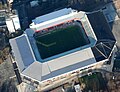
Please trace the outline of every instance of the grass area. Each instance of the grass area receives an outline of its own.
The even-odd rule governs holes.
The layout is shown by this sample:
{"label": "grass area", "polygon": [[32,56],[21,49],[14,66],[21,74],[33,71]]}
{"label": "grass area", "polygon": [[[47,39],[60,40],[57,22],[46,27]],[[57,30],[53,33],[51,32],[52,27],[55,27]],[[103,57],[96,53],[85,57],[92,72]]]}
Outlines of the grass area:
{"label": "grass area", "polygon": [[86,41],[81,31],[81,28],[79,26],[75,25],[74,26],[72,25],[70,26],[69,26],[65,28],[63,28],[57,29],[43,35],[36,37],[36,41],[38,48],[39,51],[42,59],[43,59],[59,54],[63,52],[68,51],[75,48],[82,46],[88,43],[88,41]]}
{"label": "grass area", "polygon": [[87,91],[91,90],[91,92],[99,92],[101,90],[106,90],[107,88],[106,89],[106,84],[103,78],[101,73],[92,73],[94,74],[87,76],[89,75],[84,76],[80,78],[79,77],[80,84],[83,83],[85,84],[85,88],[83,92],[89,92]]}

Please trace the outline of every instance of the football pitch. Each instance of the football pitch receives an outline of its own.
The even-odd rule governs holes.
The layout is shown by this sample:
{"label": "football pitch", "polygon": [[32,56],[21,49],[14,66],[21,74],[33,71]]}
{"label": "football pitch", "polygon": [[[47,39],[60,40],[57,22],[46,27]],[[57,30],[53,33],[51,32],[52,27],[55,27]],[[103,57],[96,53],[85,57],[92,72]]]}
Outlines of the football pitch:
{"label": "football pitch", "polygon": [[72,25],[65,28],[62,28],[56,29],[48,33],[35,37],[37,46],[41,57],[43,59],[59,54],[73,49],[77,48],[89,43],[88,39],[86,42],[87,35],[85,38],[83,35],[81,31],[82,30],[79,26],[75,25]]}

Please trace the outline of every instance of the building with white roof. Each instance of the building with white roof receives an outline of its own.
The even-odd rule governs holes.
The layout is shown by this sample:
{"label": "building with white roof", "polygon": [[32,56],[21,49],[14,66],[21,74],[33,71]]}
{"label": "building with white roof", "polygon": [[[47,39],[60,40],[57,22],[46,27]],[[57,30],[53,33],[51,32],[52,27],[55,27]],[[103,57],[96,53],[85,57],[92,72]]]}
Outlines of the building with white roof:
{"label": "building with white roof", "polygon": [[[80,11],[80,12],[73,10],[70,8],[66,8],[61,10],[50,13],[36,18],[30,26],[31,29],[27,29],[24,34],[18,37],[11,39],[10,40],[10,44],[12,48],[13,56],[15,57],[15,61],[17,64],[20,73],[23,78],[27,78],[31,80],[37,81],[40,85],[43,85],[45,81],[52,80],[52,81],[59,77],[63,76],[68,75],[74,72],[83,70],[100,63],[101,62],[106,62],[111,61],[112,55],[115,53],[113,53],[116,46],[116,41],[114,37],[111,32],[108,32],[109,28],[108,24],[106,24],[106,19],[102,25],[100,25],[96,22],[98,22],[97,17],[101,16],[102,15],[101,11],[90,14],[86,14],[85,12]],[[89,43],[83,46],[67,51],[63,52],[59,54],[48,57],[49,58],[42,59],[39,51],[38,50],[38,46],[36,45],[36,41],[34,37],[36,34],[40,33],[42,34],[44,29],[44,31],[49,29],[50,28],[57,26],[60,24],[71,22],[72,21],[80,21],[81,24],[84,29],[84,33],[87,35],[87,39],[89,39]],[[99,31],[96,25],[102,26],[101,31]],[[102,30],[104,29],[104,33],[106,32],[107,34],[103,36]],[[105,19],[103,15],[102,17]],[[94,23],[93,21],[94,18]],[[99,23],[101,22],[100,20]]]}
{"label": "building with white roof", "polygon": [[18,15],[10,15],[9,18],[6,18],[6,23],[9,33],[13,33],[17,30],[20,30],[21,29],[19,20]]}

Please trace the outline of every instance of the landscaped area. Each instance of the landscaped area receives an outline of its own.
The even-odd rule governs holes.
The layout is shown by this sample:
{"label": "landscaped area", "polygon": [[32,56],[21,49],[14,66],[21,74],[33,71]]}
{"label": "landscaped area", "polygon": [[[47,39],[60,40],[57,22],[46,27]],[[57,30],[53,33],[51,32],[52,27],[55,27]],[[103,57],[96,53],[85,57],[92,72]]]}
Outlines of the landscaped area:
{"label": "landscaped area", "polygon": [[104,78],[103,78],[101,73],[96,72],[94,73],[90,74],[92,75],[87,75],[80,78],[79,79],[82,91],[83,92],[90,92],[88,91],[93,92],[105,92],[107,90],[107,86],[105,81]]}
{"label": "landscaped area", "polygon": [[69,25],[69,26],[62,28],[57,28],[47,33],[40,35],[36,37],[35,36],[37,46],[41,57],[43,59],[59,54],[73,49],[83,46],[89,43],[89,41],[86,35],[83,35],[82,31],[84,30],[82,29],[81,28],[81,27],[77,25]]}
{"label": "landscaped area", "polygon": [[93,72],[95,73],[90,73],[90,75],[86,75],[82,77],[77,76],[76,79],[75,77],[73,81],[73,79],[66,83],[60,86],[49,91],[47,92],[59,92],[57,91],[62,92],[109,92],[109,90],[107,86],[107,82],[103,76],[100,72]]}

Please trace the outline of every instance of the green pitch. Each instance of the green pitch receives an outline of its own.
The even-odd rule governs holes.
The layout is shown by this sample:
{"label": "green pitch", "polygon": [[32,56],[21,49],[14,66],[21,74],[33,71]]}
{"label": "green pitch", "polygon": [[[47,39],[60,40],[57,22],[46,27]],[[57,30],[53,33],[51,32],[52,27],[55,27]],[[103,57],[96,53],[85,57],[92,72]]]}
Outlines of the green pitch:
{"label": "green pitch", "polygon": [[75,25],[73,26],[69,26],[65,28],[62,28],[56,29],[46,34],[36,37],[36,43],[38,47],[38,49],[40,53],[42,59],[43,59],[59,54],[63,52],[71,50],[84,45],[88,43],[83,36],[82,31],[81,33],[81,28],[79,26]]}

